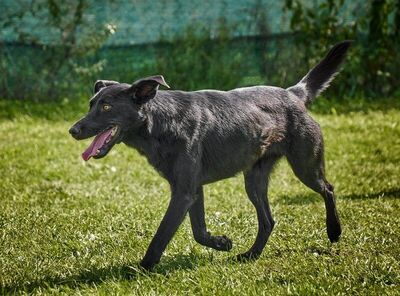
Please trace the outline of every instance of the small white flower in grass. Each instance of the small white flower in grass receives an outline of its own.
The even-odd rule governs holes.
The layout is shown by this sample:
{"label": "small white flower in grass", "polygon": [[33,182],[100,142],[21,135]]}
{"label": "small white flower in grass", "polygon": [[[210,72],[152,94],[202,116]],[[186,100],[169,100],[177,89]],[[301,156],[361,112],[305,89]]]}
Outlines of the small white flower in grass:
{"label": "small white flower in grass", "polygon": [[88,239],[90,241],[94,241],[96,238],[97,237],[93,234],[89,234]]}
{"label": "small white flower in grass", "polygon": [[111,166],[110,170],[111,170],[114,174],[117,170],[115,166]]}

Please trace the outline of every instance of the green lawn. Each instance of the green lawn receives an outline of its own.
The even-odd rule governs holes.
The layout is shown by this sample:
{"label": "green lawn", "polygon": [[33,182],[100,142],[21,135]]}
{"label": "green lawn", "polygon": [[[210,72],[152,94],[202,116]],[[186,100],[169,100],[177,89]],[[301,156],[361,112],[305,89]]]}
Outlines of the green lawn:
{"label": "green lawn", "polygon": [[323,129],[326,145],[326,166],[328,179],[336,188],[337,204],[343,227],[342,240],[336,244],[329,244],[325,229],[324,205],[320,197],[301,184],[294,176],[285,160],[281,161],[273,175],[270,188],[271,207],[277,224],[262,257],[257,262],[241,263],[232,261],[229,257],[244,251],[254,242],[257,225],[255,211],[245,195],[242,175],[206,186],[206,217],[209,228],[214,234],[225,234],[233,239],[234,247],[230,253],[218,252],[199,245],[194,241],[187,218],[172,241],[153,273],[135,272],[137,264],[143,255],[166,209],[169,196],[168,185],[135,150],[119,145],[103,160],[83,162],[79,156],[89,141],[76,142],[67,133],[73,118],[55,120],[56,116],[27,116],[27,112],[10,112],[10,104],[2,103],[3,109],[0,113],[0,214],[0,293],[69,294],[104,294],[173,295],[179,294],[240,295],[352,295],[356,294],[381,295],[400,295],[400,108],[373,108],[369,111],[361,111],[325,114],[314,114]]}

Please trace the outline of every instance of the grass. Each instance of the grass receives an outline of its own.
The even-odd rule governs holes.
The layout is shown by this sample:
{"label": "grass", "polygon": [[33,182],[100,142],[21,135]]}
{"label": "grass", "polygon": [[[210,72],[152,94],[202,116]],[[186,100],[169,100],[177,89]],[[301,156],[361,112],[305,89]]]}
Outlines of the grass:
{"label": "grass", "polygon": [[104,160],[84,162],[80,159],[80,154],[89,142],[75,142],[66,131],[79,111],[52,107],[28,103],[17,104],[0,101],[0,258],[0,293],[33,294],[94,294],[175,295],[183,294],[238,295],[353,295],[400,295],[400,273],[400,109],[370,105],[359,108],[328,106],[329,114],[314,113],[324,132],[326,145],[326,163],[328,179],[336,187],[338,207],[344,230],[341,241],[336,244],[329,244],[325,231],[323,202],[319,196],[305,187],[296,179],[285,161],[281,161],[271,178],[270,201],[277,225],[261,258],[257,262],[241,263],[231,261],[230,257],[246,250],[255,238],[257,225],[255,212],[244,193],[242,175],[206,186],[206,218],[210,231],[216,234],[225,234],[233,239],[234,247],[230,253],[219,252],[197,245],[192,236],[187,218],[168,247],[160,263],[152,273],[143,273],[136,268],[166,209],[169,192],[168,186],[136,151],[119,144]]}

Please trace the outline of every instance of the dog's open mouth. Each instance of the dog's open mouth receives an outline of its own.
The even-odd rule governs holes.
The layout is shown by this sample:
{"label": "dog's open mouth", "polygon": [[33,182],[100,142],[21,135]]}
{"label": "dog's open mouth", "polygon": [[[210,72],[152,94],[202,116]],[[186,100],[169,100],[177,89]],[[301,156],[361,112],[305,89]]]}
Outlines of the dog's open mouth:
{"label": "dog's open mouth", "polygon": [[96,159],[104,157],[111,149],[118,139],[120,134],[120,127],[116,125],[103,131],[97,135],[89,146],[82,154],[82,158],[86,161],[92,157]]}

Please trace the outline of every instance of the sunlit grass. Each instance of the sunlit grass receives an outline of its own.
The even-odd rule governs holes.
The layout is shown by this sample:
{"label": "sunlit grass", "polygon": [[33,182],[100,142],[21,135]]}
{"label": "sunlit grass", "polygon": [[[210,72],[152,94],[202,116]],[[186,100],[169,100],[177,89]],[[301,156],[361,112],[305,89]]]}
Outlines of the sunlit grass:
{"label": "sunlit grass", "polygon": [[338,208],[344,229],[342,240],[336,244],[330,244],[326,236],[323,200],[297,181],[284,160],[279,164],[272,177],[270,191],[271,206],[277,225],[263,254],[257,262],[238,263],[228,259],[233,255],[244,251],[252,244],[257,230],[255,212],[245,194],[241,176],[206,186],[206,218],[210,231],[216,234],[225,234],[233,239],[234,247],[230,253],[218,252],[198,245],[193,239],[188,221],[184,222],[153,273],[132,272],[143,255],[166,209],[169,193],[168,185],[135,150],[119,145],[104,160],[83,162],[79,156],[88,142],[76,142],[67,133],[71,121],[14,115],[0,121],[0,291],[4,293],[31,293],[42,294],[62,292],[70,294],[129,294],[152,295],[199,294],[222,295],[234,294],[273,295],[299,294],[304,295],[398,294],[400,281],[400,111],[395,109],[383,111],[356,112],[337,115],[315,115],[324,132],[326,145],[326,167],[328,179],[336,187]]}

